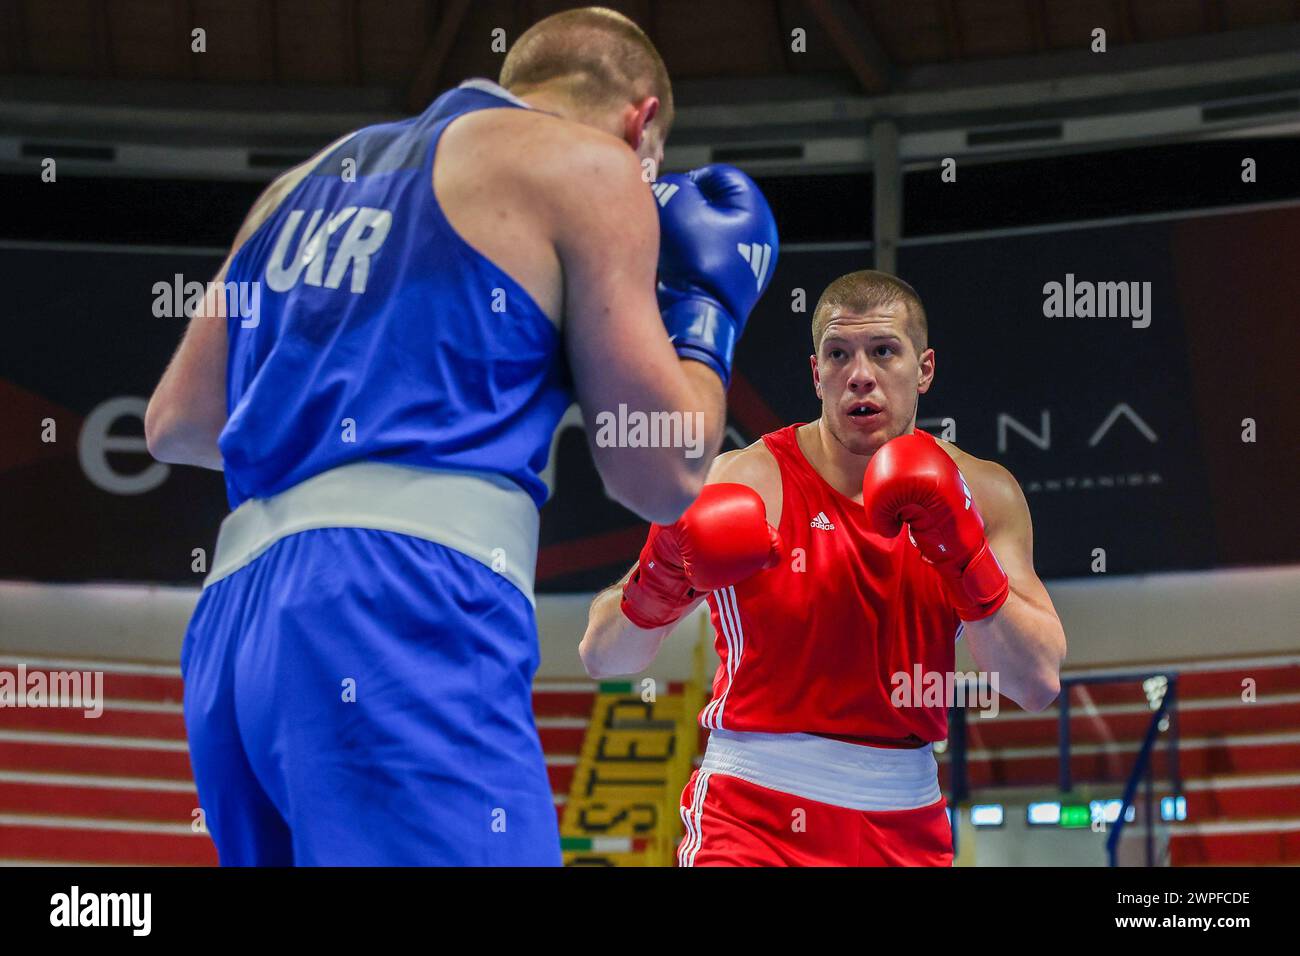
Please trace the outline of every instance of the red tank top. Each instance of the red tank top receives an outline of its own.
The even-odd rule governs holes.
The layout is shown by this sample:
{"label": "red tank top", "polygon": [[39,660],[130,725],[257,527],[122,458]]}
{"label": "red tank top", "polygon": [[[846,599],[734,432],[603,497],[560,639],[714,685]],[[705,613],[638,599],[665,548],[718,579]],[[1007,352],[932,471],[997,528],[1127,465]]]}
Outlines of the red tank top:
{"label": "red tank top", "polygon": [[[712,698],[700,714],[701,725],[710,729],[776,733],[799,732],[876,743],[918,744],[946,738],[946,709],[942,706],[912,706],[917,674],[952,675],[955,665],[955,641],[961,623],[934,568],[925,562],[905,532],[890,540],[868,530],[864,507],[832,488],[803,457],[794,425],[762,436],[780,468],[783,503],[779,529],[786,549],[781,564],[708,596],[721,664],[714,679]],[[890,700],[896,686],[908,686],[907,706],[897,707]],[[906,674],[912,685],[898,685],[893,675]]]}

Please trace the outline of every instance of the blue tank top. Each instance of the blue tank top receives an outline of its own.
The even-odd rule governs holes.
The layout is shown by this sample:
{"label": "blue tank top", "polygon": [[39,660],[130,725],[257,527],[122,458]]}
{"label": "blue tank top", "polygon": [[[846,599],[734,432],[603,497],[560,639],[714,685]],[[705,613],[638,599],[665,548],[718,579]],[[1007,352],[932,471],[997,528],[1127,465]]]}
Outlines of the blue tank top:
{"label": "blue tank top", "polygon": [[559,331],[522,287],[458,235],[446,218],[432,191],[432,169],[440,136],[452,119],[486,108],[527,108],[489,80],[473,80],[442,95],[421,116],[362,129],[325,155],[236,253],[227,272],[227,282],[260,284],[260,301],[252,319],[228,319],[227,423],[219,438],[230,506],[274,495],[316,474],[365,459],[428,468],[492,472],[518,483],[540,507],[548,492],[541,478],[555,426],[573,399]]}

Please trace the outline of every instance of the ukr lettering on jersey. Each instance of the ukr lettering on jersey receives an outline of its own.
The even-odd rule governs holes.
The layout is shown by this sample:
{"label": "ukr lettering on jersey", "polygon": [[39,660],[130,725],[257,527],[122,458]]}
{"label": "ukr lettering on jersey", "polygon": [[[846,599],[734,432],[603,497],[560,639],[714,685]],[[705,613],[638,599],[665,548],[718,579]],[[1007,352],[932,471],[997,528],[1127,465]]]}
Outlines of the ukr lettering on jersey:
{"label": "ukr lettering on jersey", "polygon": [[[288,291],[300,281],[313,286],[338,289],[350,268],[350,291],[355,294],[364,293],[369,276],[370,261],[383,244],[391,228],[392,214],[386,209],[349,206],[330,215],[320,208],[311,212],[304,229],[298,229],[307,211],[295,210],[290,212],[280,230],[266,268],[265,281],[270,288],[278,292]],[[331,238],[346,226],[342,238],[330,253]]]}

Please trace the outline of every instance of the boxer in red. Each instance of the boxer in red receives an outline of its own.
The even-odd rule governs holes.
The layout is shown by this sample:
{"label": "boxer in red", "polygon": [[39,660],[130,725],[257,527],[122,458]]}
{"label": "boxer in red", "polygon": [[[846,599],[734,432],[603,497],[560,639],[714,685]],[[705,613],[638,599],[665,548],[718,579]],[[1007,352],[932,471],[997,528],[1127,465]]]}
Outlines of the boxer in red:
{"label": "boxer in red", "polygon": [[929,389],[936,370],[923,305],[910,285],[885,273],[862,270],[839,278],[822,293],[813,316],[812,382],[823,406],[819,420],[774,431],[752,445],[717,458],[701,496],[673,526],[653,525],[636,567],[594,600],[580,652],[592,677],[637,673],[649,665],[675,623],[702,600],[709,601],[721,664],[700,723],[711,730],[706,756],[683,793],[679,865],[951,865],[952,842],[931,745],[947,736],[945,705],[897,696],[900,675],[954,675],[956,638],[964,636],[977,666],[1023,709],[1042,710],[1056,698],[1066,638],[1049,596],[1033,569],[1031,521],[1024,495],[1008,470],[915,429],[919,397]]}

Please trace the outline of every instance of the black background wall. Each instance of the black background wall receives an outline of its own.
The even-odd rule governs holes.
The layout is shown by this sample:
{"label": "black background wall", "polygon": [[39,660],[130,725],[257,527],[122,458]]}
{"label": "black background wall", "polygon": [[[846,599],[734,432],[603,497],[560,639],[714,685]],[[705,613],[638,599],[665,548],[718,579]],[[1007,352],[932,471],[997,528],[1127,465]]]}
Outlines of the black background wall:
{"label": "black background wall", "polygon": [[[1300,140],[1240,140],[959,166],[957,183],[940,183],[937,168],[912,171],[905,181],[905,241],[898,268],[926,300],[939,374],[919,413],[925,428],[950,418],[959,446],[1010,467],[1026,492],[1035,521],[1036,559],[1044,578],[1086,574],[1095,548],[1105,548],[1111,574],[1300,561],[1300,527],[1291,501],[1297,470],[1296,332],[1300,277],[1293,265],[1300,221]],[[0,365],[0,577],[21,579],[197,581],[191,551],[211,548],[226,504],[219,474],[184,467],[141,477],[150,490],[124,494],[93,479],[106,468],[126,484],[152,466],[138,443],[116,447],[110,436],[141,436],[141,423],[124,404],[122,416],[102,424],[114,398],[147,399],[182,330],[181,320],[153,317],[154,282],[207,279],[260,187],[255,184],[62,177],[45,184],[33,174],[0,177],[9,214],[0,223],[0,262],[6,291]],[[731,409],[732,444],[818,413],[807,372],[809,314],[823,285],[843,272],[871,266],[869,175],[759,177],[777,215],[785,249],[775,278],[741,345]],[[541,590],[585,590],[608,584],[634,559],[646,526],[602,494],[579,430],[560,436],[553,498],[543,512]],[[1152,322],[1142,330],[1123,319],[1051,319],[1043,315],[1043,285],[1068,275],[1091,281],[1151,282]],[[1046,226],[1130,216],[1142,221],[1060,229]],[[1258,182],[1242,184],[1239,165],[1246,155],[1258,162]],[[43,444],[40,422],[54,419],[60,440]],[[1241,421],[1256,420],[1257,442],[1243,442]],[[808,313],[791,310],[794,289],[805,290]],[[1213,206],[1234,212],[1186,215]]]}

